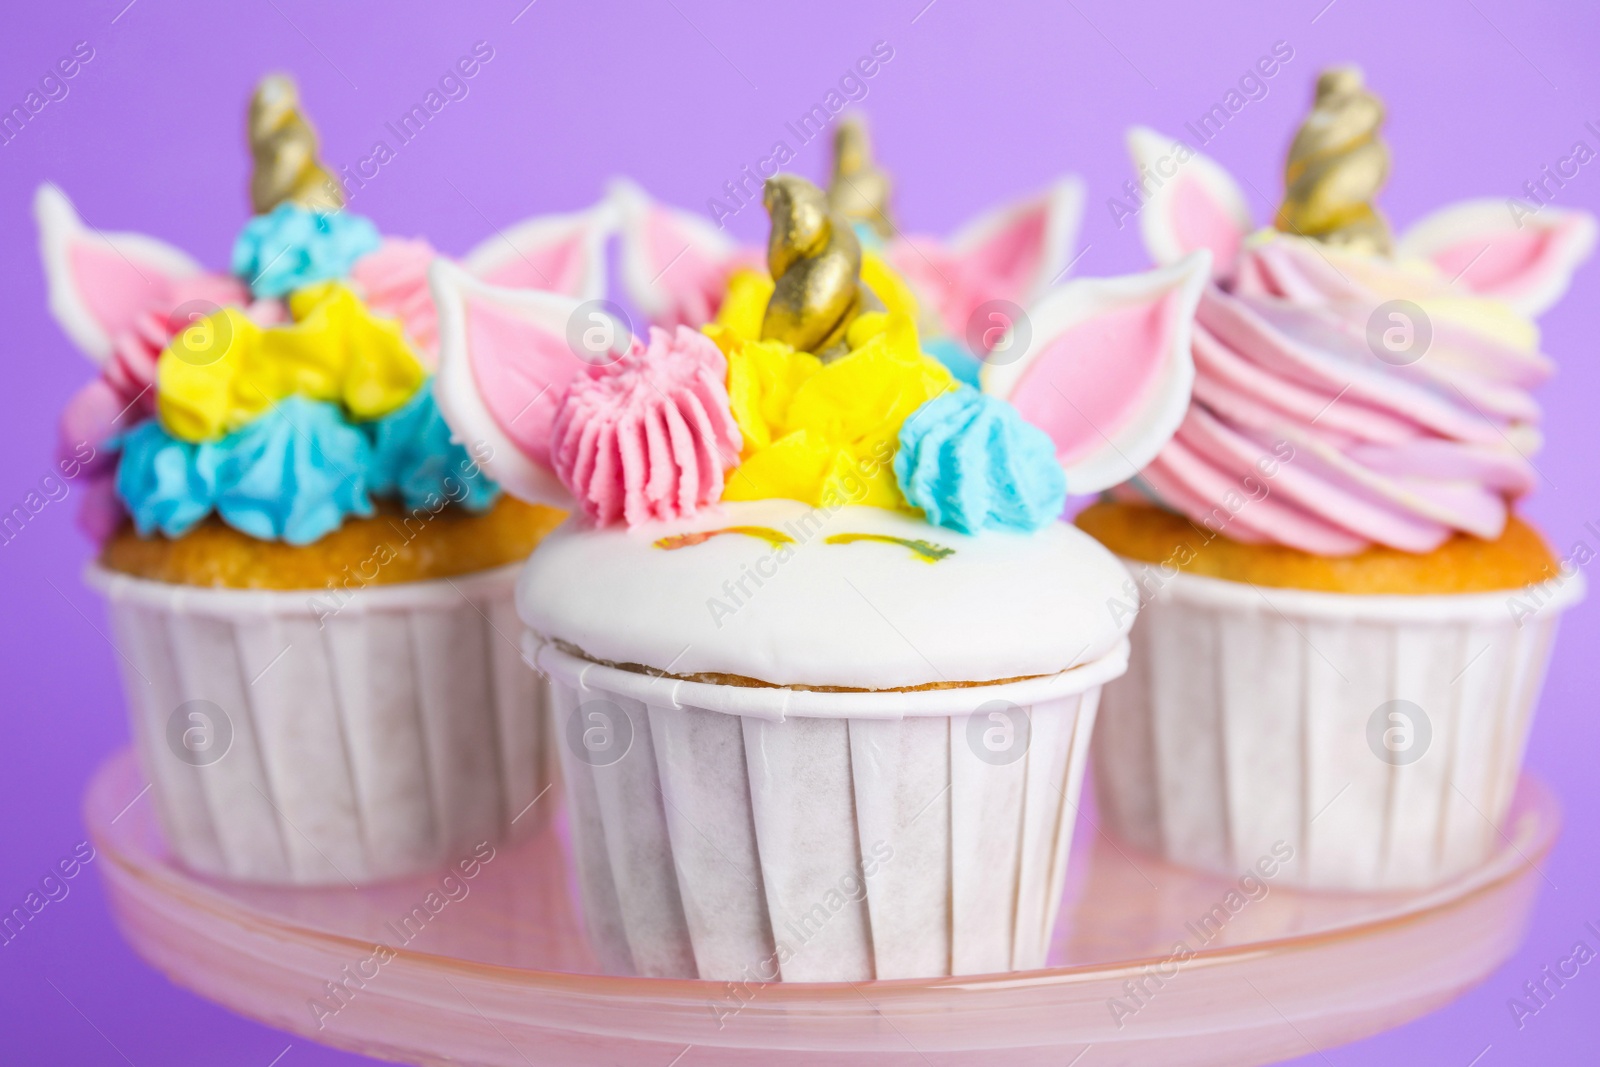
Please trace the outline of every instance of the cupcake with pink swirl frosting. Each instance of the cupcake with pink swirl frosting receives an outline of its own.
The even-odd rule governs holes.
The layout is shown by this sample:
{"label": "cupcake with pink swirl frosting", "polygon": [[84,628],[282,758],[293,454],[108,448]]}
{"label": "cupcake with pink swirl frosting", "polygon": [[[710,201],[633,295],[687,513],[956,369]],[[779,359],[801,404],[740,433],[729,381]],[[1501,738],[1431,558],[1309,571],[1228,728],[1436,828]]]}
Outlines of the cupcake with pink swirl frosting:
{"label": "cupcake with pink swirl frosting", "polygon": [[1375,889],[1435,884],[1465,872],[1487,855],[1516,787],[1526,733],[1560,612],[1581,597],[1582,580],[1513,509],[1538,484],[1541,410],[1532,392],[1554,373],[1532,318],[1557,301],[1595,241],[1594,219],[1548,206],[1520,220],[1498,199],[1446,206],[1394,240],[1372,201],[1387,172],[1380,105],[1353,69],[1332,69],[1321,76],[1312,113],[1289,150],[1285,201],[1271,229],[1256,230],[1242,193],[1220,166],[1176,140],[1136,128],[1129,143],[1151,194],[1139,211],[1145,243],[1159,262],[1205,247],[1214,254],[1214,278],[1198,305],[1192,344],[1196,375],[1190,407],[1176,435],[1140,473],[1077,519],[1136,571],[1126,610],[1141,607],[1130,674],[1109,686],[1096,756],[1103,817],[1121,836],[1179,861],[1232,872],[1282,842],[1296,850],[1286,876],[1308,887]]}

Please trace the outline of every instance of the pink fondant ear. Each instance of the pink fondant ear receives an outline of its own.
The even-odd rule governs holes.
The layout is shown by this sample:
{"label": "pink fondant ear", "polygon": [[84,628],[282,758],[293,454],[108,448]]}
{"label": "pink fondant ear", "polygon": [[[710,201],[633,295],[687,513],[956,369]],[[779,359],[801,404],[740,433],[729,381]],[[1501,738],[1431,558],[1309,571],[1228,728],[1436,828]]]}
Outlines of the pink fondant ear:
{"label": "pink fondant ear", "polygon": [[586,211],[529,218],[478,244],[462,261],[469,272],[493,286],[554,292],[587,300],[600,299],[606,292],[605,242],[614,230],[614,209],[605,200]]}
{"label": "pink fondant ear", "polygon": [[1026,304],[1041,295],[1063,272],[1071,261],[1081,221],[1084,199],[1084,185],[1076,176],[1064,176],[1045,191],[990,211],[964,226],[949,242],[950,249],[987,278],[995,290],[990,296],[1003,296]]}
{"label": "pink fondant ear", "polygon": [[611,183],[610,198],[617,208],[621,237],[622,284],[633,303],[654,324],[666,326],[687,325],[695,328],[711,320],[718,309],[729,274],[740,265],[760,266],[762,259],[758,249],[741,249],[731,238],[700,216],[659,203],[634,182],[618,178]]}
{"label": "pink fondant ear", "polygon": [[1127,140],[1137,173],[1134,180],[1142,190],[1149,190],[1142,205],[1132,202],[1130,210],[1136,209],[1142,236],[1150,257],[1160,265],[1174,263],[1193,252],[1202,249],[1210,251],[1217,276],[1230,277],[1245,237],[1253,230],[1252,216],[1242,191],[1224,168],[1179,140],[1140,126],[1129,130]]}
{"label": "pink fondant ear", "polygon": [[1549,205],[1512,212],[1518,204],[1480,198],[1448,206],[1423,218],[1406,232],[1397,244],[1398,256],[1431,260],[1447,277],[1480,294],[1500,299],[1527,315],[1538,315],[1555,304],[1566,291],[1573,271],[1592,253],[1596,238],[1596,221],[1588,212],[1564,210]]}
{"label": "pink fondant ear", "polygon": [[[551,471],[551,435],[554,418],[571,382],[592,368],[568,339],[583,302],[566,295],[528,289],[511,289],[489,286],[442,258],[430,266],[430,281],[439,316],[440,351],[435,393],[439,408],[456,436],[510,494],[533,502],[570,506],[570,496]],[[614,322],[581,323],[577,328],[591,331],[597,326],[611,331],[612,351],[621,354],[633,342],[629,333]]]}
{"label": "pink fondant ear", "polygon": [[102,233],[85,225],[64,193],[53,184],[42,184],[35,195],[35,213],[40,232],[41,254],[48,280],[50,309],[67,335],[97,363],[102,363],[111,355],[115,338],[132,328],[141,315],[153,307],[165,313],[177,303],[184,280],[202,273],[199,265],[183,252],[151,237],[132,233]]}
{"label": "pink fondant ear", "polygon": [[998,345],[981,371],[984,391],[1010,400],[1024,417],[1050,434],[1066,474],[1069,494],[1095,493],[1131,478],[1155,457],[1182,424],[1195,378],[1190,347],[1194,314],[1211,270],[1210,252],[1200,249],[1171,266],[1138,275],[1070,281],[1052,289],[1028,311],[1026,326],[1032,336],[1018,355],[1009,358],[1012,344],[1023,343],[1021,323]]}

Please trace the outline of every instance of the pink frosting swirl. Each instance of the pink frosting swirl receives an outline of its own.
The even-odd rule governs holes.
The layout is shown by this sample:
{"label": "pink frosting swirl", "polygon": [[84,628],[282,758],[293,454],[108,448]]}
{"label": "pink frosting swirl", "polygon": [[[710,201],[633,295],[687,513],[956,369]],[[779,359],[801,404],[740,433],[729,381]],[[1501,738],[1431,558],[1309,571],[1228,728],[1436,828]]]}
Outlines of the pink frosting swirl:
{"label": "pink frosting swirl", "polygon": [[[1418,553],[1434,549],[1458,531],[1493,540],[1504,531],[1510,500],[1529,491],[1538,477],[1529,457],[1538,448],[1540,410],[1528,391],[1549,376],[1552,364],[1532,348],[1533,327],[1503,306],[1456,290],[1431,267],[1328,251],[1304,239],[1276,236],[1247,247],[1232,282],[1209,288],[1199,307],[1192,346],[1197,372],[1191,408],[1177,435],[1139,477],[1146,490],[1203,526],[1237,541],[1277,543],[1320,555],[1346,555],[1376,544]],[[1369,343],[1369,321],[1394,322],[1379,306],[1390,300],[1408,300],[1423,309],[1432,340],[1417,358]]]}
{"label": "pink frosting swirl", "polygon": [[721,499],[725,470],[738,462],[742,441],[726,391],[727,364],[717,346],[700,333],[681,325],[672,332],[652,327],[648,347],[637,340],[618,361],[574,381],[556,414],[552,429],[552,466],[582,512],[600,525],[623,521],[630,526],[653,520],[685,517]]}
{"label": "pink frosting swirl", "polygon": [[438,345],[438,320],[427,277],[429,265],[439,255],[427,241],[385,238],[377,250],[359,259],[352,268],[350,276],[359,288],[367,305],[378,315],[398,319],[430,372],[436,369]]}

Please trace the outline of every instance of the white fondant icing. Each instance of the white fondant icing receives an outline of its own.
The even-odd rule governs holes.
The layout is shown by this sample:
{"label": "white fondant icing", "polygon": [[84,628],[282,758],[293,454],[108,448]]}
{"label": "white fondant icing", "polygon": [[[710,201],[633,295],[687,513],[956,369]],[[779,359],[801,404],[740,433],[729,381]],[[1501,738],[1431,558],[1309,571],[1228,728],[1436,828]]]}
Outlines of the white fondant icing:
{"label": "white fondant icing", "polygon": [[[911,514],[870,507],[819,508],[786,499],[735,503],[687,521],[600,529],[570,521],[547,538],[530,560],[518,586],[518,607],[523,620],[541,637],[571,644],[594,659],[652,667],[671,674],[727,673],[777,684],[887,689],[941,682],[977,682],[1049,674],[1096,660],[1117,647],[1131,626],[1136,601],[1124,588],[1129,575],[1112,554],[1077,528],[1059,523],[1031,534],[991,531],[974,536],[932,526]],[[663,536],[755,525],[787,533],[796,543],[776,546],[750,534],[727,533],[676,550],[655,547]],[[843,534],[871,534],[926,541],[955,551],[931,564],[900,544],[869,541],[830,545],[826,539]]]}

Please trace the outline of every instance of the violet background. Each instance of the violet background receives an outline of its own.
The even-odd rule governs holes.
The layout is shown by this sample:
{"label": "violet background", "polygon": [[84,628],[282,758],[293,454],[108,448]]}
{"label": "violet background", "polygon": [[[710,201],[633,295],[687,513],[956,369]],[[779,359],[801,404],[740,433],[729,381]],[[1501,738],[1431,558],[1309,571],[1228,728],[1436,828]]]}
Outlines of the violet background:
{"label": "violet background", "polygon": [[[1204,150],[1268,197],[1281,190],[1280,160],[1321,65],[1356,60],[1388,103],[1395,170],[1382,204],[1399,226],[1458,197],[1512,195],[1582,141],[1600,149],[1600,23],[1589,5],[1513,0],[1450,0],[1402,5],[1370,0],[1206,4],[1104,0],[1003,5],[944,0],[819,2],[768,7],[717,0],[651,0],[600,7],[562,0],[358,3],[102,1],[9,6],[0,45],[0,110],[10,109],[79,40],[96,52],[69,88],[0,150],[0,289],[11,389],[0,424],[0,512],[19,502],[51,468],[55,414],[90,369],[47,314],[30,201],[39,181],[57,180],[95,227],[153,233],[219,268],[247,211],[242,115],[254,79],[273,68],[296,74],[330,161],[353,165],[478,40],[495,49],[464,100],[450,103],[351,203],[390,234],[423,233],[454,254],[525,215],[588,206],[616,173],[632,173],[663,200],[698,208],[781,137],[799,152],[791,169],[819,178],[828,161],[823,139],[801,147],[783,124],[810,109],[877,40],[895,49],[864,99],[882,161],[898,178],[897,214],[907,231],[946,233],[984,207],[1074,170],[1090,187],[1077,275],[1123,273],[1146,265],[1135,224],[1118,230],[1105,203],[1130,174],[1122,132],[1136,121],[1178,135],[1281,39],[1295,56]],[[0,794],[0,911],[9,910],[84,836],[78,802],[92,770],[128,738],[101,606],[78,582],[91,548],[74,528],[74,498],[52,504],[0,551],[7,753]],[[1525,948],[1481,987],[1447,1009],[1384,1036],[1305,1058],[1304,1064],[1593,1064],[1600,1030],[1600,972],[1589,966],[1519,1032],[1506,1001],[1600,922],[1600,783],[1596,771],[1600,612],[1592,603],[1568,617],[1533,736],[1528,764],[1561,795],[1567,819]],[[296,1067],[370,1062],[253,1024],[169,984],[121,943],[92,869],[0,953],[0,1058],[13,1063],[246,1065]],[[1525,507],[1563,552],[1580,538],[1600,550],[1600,475],[1596,472],[1600,264],[1590,263],[1542,327],[1562,374],[1544,393],[1548,421],[1542,485]],[[1600,207],[1600,162],[1590,162],[1556,194],[1563,207]],[[730,221],[739,237],[756,239],[765,221],[755,206]],[[1252,192],[1258,220],[1275,206]]]}

